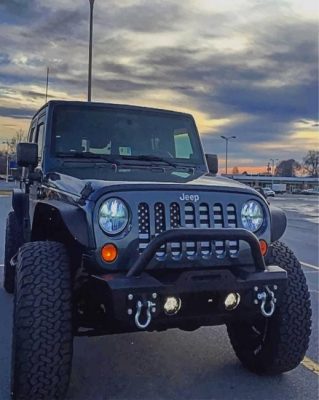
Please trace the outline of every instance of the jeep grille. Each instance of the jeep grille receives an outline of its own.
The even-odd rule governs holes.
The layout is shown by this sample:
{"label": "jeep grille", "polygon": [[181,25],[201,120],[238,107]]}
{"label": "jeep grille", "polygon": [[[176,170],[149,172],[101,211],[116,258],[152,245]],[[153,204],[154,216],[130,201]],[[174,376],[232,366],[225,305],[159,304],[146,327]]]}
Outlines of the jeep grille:
{"label": "jeep grille", "polygon": [[[174,229],[182,227],[187,228],[237,228],[237,221],[236,208],[232,203],[225,206],[219,203],[214,204],[202,203],[196,206],[192,203],[181,204],[174,202],[167,205],[162,202],[158,202],[151,206],[146,201],[138,204],[139,237],[139,252],[142,253],[149,243],[152,238],[169,229]],[[239,247],[238,241],[230,241],[194,242],[190,241],[185,243],[177,242],[168,243],[160,248],[156,255],[157,259],[162,259],[169,253],[173,259],[179,259],[184,253],[190,259],[199,255],[204,258],[208,258],[214,255],[219,258],[223,258],[228,255],[231,257],[236,257],[238,253]]]}

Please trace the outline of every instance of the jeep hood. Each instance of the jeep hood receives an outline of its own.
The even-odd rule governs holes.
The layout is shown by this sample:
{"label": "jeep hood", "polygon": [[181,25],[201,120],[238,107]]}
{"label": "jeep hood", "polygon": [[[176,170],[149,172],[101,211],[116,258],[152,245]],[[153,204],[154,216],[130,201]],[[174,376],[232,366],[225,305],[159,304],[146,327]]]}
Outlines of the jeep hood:
{"label": "jeep hood", "polygon": [[83,180],[67,175],[59,173],[53,173],[51,180],[49,175],[48,183],[50,187],[67,193],[76,196],[89,200],[95,201],[101,196],[109,192],[124,191],[161,191],[170,190],[191,191],[196,193],[198,191],[219,191],[226,192],[249,193],[261,195],[251,188],[234,180],[218,176],[212,176],[208,174],[183,183],[155,182],[148,182],[132,181],[128,182],[118,181],[94,180]]}

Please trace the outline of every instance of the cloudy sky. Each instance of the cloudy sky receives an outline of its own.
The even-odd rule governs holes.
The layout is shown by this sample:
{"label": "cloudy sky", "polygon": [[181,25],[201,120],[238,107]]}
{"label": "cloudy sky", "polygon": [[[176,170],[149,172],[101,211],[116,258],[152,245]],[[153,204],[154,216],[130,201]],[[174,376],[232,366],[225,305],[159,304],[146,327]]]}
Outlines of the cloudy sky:
{"label": "cloudy sky", "polygon": [[[237,136],[230,146],[230,167],[237,165],[242,170],[258,166],[264,168],[270,158],[301,160],[307,151],[318,147],[318,5],[314,0],[95,0],[94,63],[93,100],[133,104],[187,111],[194,115],[207,152],[218,153],[223,166],[225,144],[220,135]],[[51,66],[50,99],[86,99],[87,85],[88,0],[0,0],[0,141],[10,138],[19,129],[27,130],[30,117],[44,101],[46,65]]]}

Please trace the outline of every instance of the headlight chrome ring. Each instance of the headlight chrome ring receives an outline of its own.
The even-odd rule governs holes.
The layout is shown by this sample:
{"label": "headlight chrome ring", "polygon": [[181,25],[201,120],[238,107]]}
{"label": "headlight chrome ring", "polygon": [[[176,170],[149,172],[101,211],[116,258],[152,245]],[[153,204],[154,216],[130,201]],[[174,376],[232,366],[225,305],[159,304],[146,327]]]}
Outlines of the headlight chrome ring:
{"label": "headlight chrome ring", "polygon": [[241,212],[241,218],[244,228],[252,232],[257,232],[262,226],[264,222],[264,212],[262,207],[259,202],[258,202],[254,200],[248,200],[243,206]]}
{"label": "headlight chrome ring", "polygon": [[100,208],[98,218],[100,227],[106,234],[111,235],[116,235],[121,233],[126,227],[128,223],[129,219],[129,213],[128,208],[124,202],[121,199],[113,197],[115,198],[110,198],[103,202]]}

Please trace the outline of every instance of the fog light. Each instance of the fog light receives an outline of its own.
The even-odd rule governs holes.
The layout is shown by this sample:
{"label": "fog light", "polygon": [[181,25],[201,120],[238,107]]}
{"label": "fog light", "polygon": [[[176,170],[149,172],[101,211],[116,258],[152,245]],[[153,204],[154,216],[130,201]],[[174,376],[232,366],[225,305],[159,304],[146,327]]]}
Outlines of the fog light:
{"label": "fog light", "polygon": [[234,310],[239,305],[240,301],[240,297],[239,293],[229,293],[226,297],[224,302],[225,306],[225,309],[229,311]]}
{"label": "fog light", "polygon": [[177,314],[181,307],[181,299],[176,297],[170,296],[172,297],[167,297],[165,300],[164,306],[164,310],[165,314],[169,315],[173,315]]}

